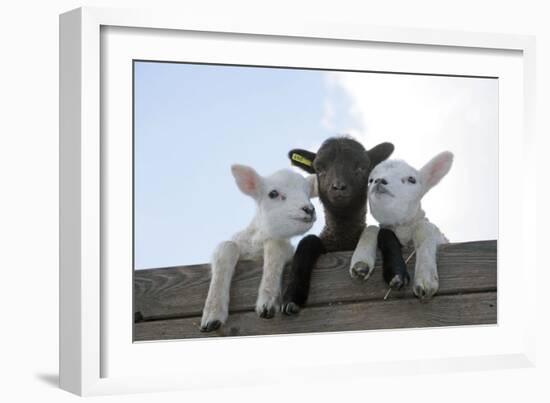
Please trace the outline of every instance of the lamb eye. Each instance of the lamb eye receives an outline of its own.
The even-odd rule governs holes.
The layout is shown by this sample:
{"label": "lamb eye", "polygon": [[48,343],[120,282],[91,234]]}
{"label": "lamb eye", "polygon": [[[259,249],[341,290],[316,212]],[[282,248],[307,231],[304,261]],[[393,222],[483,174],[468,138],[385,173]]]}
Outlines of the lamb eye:
{"label": "lamb eye", "polygon": [[269,192],[268,196],[272,199],[274,199],[278,197],[279,196],[279,192],[277,190],[273,190]]}
{"label": "lamb eye", "polygon": [[373,181],[372,177],[371,180],[370,178],[368,182],[370,183],[374,182]]}
{"label": "lamb eye", "polygon": [[416,179],[414,177],[410,176],[411,177],[408,177],[407,181],[412,184],[415,184],[416,183]]}

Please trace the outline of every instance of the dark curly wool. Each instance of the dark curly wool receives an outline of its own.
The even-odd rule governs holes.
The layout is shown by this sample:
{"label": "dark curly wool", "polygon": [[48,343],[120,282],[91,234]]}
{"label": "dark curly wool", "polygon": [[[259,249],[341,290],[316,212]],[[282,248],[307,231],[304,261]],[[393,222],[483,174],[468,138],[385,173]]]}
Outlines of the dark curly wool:
{"label": "dark curly wool", "polygon": [[293,164],[317,176],[319,197],[324,208],[326,224],[319,236],[311,235],[307,236],[300,241],[293,259],[290,280],[283,297],[283,313],[294,314],[307,302],[311,272],[319,255],[328,252],[354,250],[366,224],[367,188],[370,171],[379,163],[389,157],[395,147],[390,143],[382,143],[367,151],[360,143],[349,137],[336,137],[327,139],[316,153],[299,149],[291,150],[289,156]]}

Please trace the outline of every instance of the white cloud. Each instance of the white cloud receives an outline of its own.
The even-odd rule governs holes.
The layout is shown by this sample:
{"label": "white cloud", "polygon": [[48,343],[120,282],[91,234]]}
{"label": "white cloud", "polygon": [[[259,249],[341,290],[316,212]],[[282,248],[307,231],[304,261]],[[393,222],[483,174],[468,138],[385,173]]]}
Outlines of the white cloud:
{"label": "white cloud", "polygon": [[321,119],[321,126],[330,131],[334,130],[334,125],[333,121],[335,113],[333,104],[328,98],[324,100],[323,109],[323,115]]}
{"label": "white cloud", "polygon": [[[450,174],[424,199],[424,206],[430,219],[440,226],[452,241],[462,241],[480,239],[493,239],[497,237],[498,205],[498,80],[468,78],[369,73],[353,73],[331,72],[326,74],[327,91],[328,95],[322,123],[337,133],[348,133],[358,139],[368,148],[384,141],[392,141],[396,147],[393,157],[403,159],[418,168],[441,150],[451,150],[455,155],[455,162]],[[343,94],[350,104],[345,108],[338,108]]]}

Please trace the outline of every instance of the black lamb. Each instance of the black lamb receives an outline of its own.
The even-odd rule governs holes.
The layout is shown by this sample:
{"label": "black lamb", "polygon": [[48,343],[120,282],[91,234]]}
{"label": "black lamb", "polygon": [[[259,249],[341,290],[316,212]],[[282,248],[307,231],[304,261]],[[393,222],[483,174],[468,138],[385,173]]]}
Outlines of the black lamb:
{"label": "black lamb", "polygon": [[[324,208],[325,216],[325,226],[319,236],[309,235],[303,238],[299,243],[293,258],[290,279],[283,296],[282,311],[288,315],[296,314],[306,303],[309,291],[311,272],[320,254],[329,252],[354,250],[366,224],[368,178],[371,171],[376,165],[389,157],[395,148],[392,143],[382,143],[367,151],[359,142],[349,137],[334,137],[326,140],[316,153],[300,149],[291,150],[288,155],[292,163],[317,177],[318,195]],[[390,242],[382,249],[383,255],[387,252],[389,260],[402,253],[398,242]],[[389,237],[395,236],[391,231]]]}

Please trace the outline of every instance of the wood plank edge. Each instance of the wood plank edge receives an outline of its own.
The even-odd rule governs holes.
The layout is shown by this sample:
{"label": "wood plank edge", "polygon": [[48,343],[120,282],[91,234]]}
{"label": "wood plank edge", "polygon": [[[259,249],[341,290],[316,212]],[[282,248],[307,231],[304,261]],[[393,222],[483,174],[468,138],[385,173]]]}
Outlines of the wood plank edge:
{"label": "wood plank edge", "polygon": [[[494,301],[494,305],[489,306],[495,310],[494,316],[484,321],[463,320],[455,324],[450,324],[415,326],[401,326],[400,323],[395,323],[385,326],[380,326],[375,328],[357,329],[345,329],[323,330],[319,329],[311,330],[296,331],[292,329],[278,329],[272,332],[265,333],[260,330],[256,333],[238,335],[211,333],[200,333],[197,328],[201,318],[183,318],[169,320],[142,322],[134,325],[134,342],[141,342],[161,340],[199,339],[217,337],[241,337],[267,335],[286,335],[303,333],[308,334],[332,332],[401,329],[405,328],[410,329],[446,327],[477,325],[492,325],[497,324],[497,296],[496,292],[482,292],[478,293],[471,293],[463,295],[466,298],[457,300],[461,295],[456,294],[444,296],[440,296],[440,303],[445,304],[455,301],[461,303],[466,304],[474,298],[481,300],[486,299]],[[189,326],[193,319],[196,321],[195,326],[198,331],[191,336],[186,336],[174,338],[159,337],[149,338],[142,336],[147,332],[142,330],[145,326],[149,327],[155,322],[166,326]],[[376,301],[368,303],[373,311],[384,304],[388,304],[388,301]],[[325,305],[327,306],[309,307],[309,314],[315,315],[314,311],[322,311],[333,306]],[[348,309],[355,309],[366,304],[363,302],[345,304]],[[294,321],[299,320],[299,317],[286,317],[280,316],[275,320]],[[249,311],[235,314],[248,316],[253,313]],[[394,300],[389,303],[397,304],[404,300]],[[428,302],[439,303],[435,299]],[[418,301],[418,306],[421,306],[422,302]],[[405,302],[411,302],[409,298]]]}
{"label": "wood plank edge", "polygon": [[[147,316],[143,316],[139,310],[134,313],[134,323],[139,323],[159,321],[196,318],[202,317],[202,311],[194,311],[183,314],[174,314]],[[355,298],[345,299],[335,302],[319,302],[306,305],[304,309],[334,306],[339,306],[353,304],[364,303],[385,302],[382,296],[367,296],[364,298]],[[438,293],[434,298],[442,296],[449,296],[497,292],[497,287],[482,287],[474,289],[470,288],[448,290]],[[412,290],[408,290],[405,294],[399,294],[401,291],[393,291],[388,301],[407,300],[418,299],[412,292]],[[254,312],[256,307],[251,305],[240,309],[230,310],[229,313],[231,315]]]}

